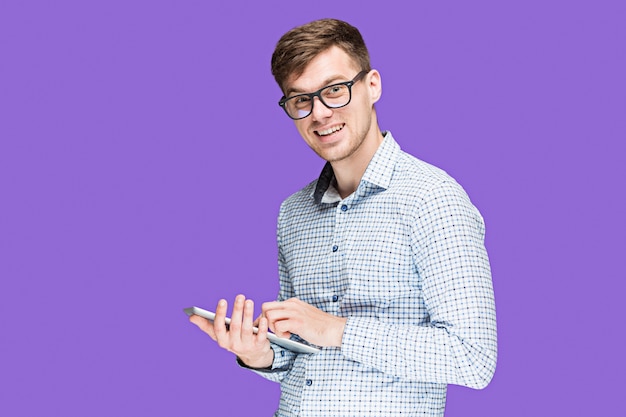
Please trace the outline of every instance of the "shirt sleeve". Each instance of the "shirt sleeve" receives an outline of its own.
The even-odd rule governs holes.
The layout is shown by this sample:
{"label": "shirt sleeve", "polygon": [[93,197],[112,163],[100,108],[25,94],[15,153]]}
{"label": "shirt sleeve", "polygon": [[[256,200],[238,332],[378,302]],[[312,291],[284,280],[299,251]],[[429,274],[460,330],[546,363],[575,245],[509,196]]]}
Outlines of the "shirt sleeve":
{"label": "shirt sleeve", "polygon": [[424,297],[430,319],[427,325],[385,323],[370,317],[349,317],[344,332],[341,349],[344,356],[393,376],[416,381],[462,385],[479,389],[484,388],[490,381],[495,371],[497,352],[495,306],[489,261],[484,244],[484,222],[479,212],[471,203],[465,192],[455,181],[445,181],[432,189],[418,207],[411,226],[412,257],[417,273],[416,279]]}

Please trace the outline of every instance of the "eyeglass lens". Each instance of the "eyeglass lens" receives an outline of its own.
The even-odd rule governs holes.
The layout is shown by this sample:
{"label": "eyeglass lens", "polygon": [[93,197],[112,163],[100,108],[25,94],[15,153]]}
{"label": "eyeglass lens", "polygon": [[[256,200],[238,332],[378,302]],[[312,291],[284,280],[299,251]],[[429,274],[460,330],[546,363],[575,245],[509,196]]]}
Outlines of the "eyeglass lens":
{"label": "eyeglass lens", "polygon": [[[327,87],[321,90],[317,96],[319,97],[323,104],[330,108],[336,108],[345,106],[349,103],[351,96],[350,88],[344,84],[340,84]],[[309,95],[302,95],[293,97],[285,102],[285,108],[290,116],[297,119],[306,117],[311,113],[313,104],[313,98]]]}

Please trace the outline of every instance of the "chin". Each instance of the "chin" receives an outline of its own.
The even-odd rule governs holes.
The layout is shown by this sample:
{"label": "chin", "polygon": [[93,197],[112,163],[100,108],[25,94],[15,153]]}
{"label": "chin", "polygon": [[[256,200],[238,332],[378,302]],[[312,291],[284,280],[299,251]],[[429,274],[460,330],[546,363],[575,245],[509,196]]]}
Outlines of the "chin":
{"label": "chin", "polygon": [[317,151],[316,152],[321,158],[329,162],[337,162],[346,159],[352,155],[355,151],[348,149],[344,149],[338,148],[340,149],[332,149]]}

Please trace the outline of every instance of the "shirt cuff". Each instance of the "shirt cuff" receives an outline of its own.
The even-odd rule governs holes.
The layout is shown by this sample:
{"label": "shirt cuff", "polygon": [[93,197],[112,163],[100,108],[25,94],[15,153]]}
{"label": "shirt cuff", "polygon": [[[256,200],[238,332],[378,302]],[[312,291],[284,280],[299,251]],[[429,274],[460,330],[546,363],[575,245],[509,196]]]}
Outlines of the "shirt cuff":
{"label": "shirt cuff", "polygon": [[252,370],[257,372],[264,373],[279,372],[283,371],[288,368],[294,353],[272,343],[271,347],[274,352],[274,357],[272,365],[268,367],[264,368],[254,368],[247,365],[237,356],[237,362],[240,367]]}

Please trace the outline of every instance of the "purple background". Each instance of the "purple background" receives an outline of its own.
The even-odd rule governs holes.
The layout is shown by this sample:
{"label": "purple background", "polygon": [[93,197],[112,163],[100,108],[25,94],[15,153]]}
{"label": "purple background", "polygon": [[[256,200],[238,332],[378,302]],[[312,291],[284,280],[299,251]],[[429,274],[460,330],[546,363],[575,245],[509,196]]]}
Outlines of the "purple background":
{"label": "purple background", "polygon": [[240,292],[260,302],[273,299],[277,292],[275,222],[280,202],[316,177],[323,164],[305,145],[276,102],[281,95],[271,76],[268,63],[278,37],[292,27],[320,17],[344,18],[360,28],[370,49],[373,66],[382,73],[384,94],[377,106],[381,128],[390,130],[405,150],[448,171],[461,182],[486,219],[488,248],[492,262],[499,328],[499,365],[491,385],[482,391],[450,386],[446,416],[556,416],[625,415],[624,304],[626,85],[626,3],[622,1],[415,2],[413,6],[359,1],[267,2],[152,1],[54,2],[2,1],[0,9],[0,416],[210,416],[271,415],[278,402],[279,386],[237,367],[232,357],[189,323],[181,308],[196,304],[211,309],[221,296],[230,300]]}

